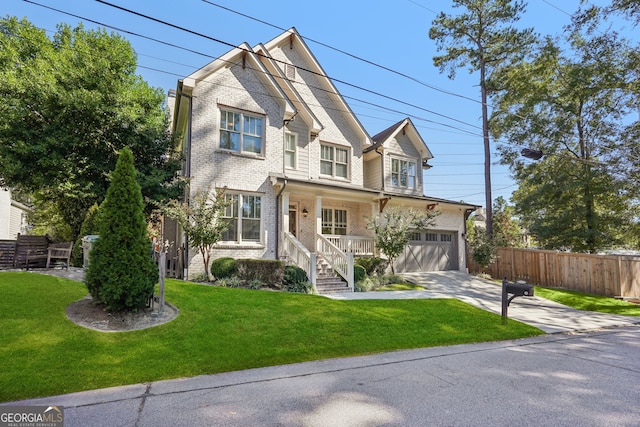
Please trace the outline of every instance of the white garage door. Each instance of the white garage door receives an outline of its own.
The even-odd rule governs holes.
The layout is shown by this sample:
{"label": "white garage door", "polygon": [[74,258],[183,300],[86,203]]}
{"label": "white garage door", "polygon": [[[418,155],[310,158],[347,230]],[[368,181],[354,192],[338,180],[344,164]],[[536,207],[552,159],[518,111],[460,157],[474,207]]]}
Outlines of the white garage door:
{"label": "white garage door", "polygon": [[440,271],[445,270],[458,270],[457,232],[429,230],[413,233],[412,238],[402,254],[397,259],[395,265],[396,272]]}

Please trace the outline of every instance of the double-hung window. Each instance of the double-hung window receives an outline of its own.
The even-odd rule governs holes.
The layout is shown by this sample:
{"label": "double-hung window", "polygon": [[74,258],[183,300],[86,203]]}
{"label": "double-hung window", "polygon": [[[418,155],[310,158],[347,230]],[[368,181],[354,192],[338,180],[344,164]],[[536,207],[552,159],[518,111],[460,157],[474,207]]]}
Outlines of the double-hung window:
{"label": "double-hung window", "polygon": [[322,208],[322,234],[337,235],[347,235],[347,211],[342,209],[338,209]]}
{"label": "double-hung window", "polygon": [[396,159],[392,159],[391,181],[393,186],[396,187],[413,189],[416,185],[416,163],[411,161]]}
{"label": "double-hung window", "polygon": [[345,148],[342,148],[335,146],[321,144],[321,174],[324,175],[348,179],[349,167],[349,150]]}
{"label": "double-hung window", "polygon": [[264,118],[259,116],[235,111],[220,109],[220,148],[222,149],[240,152],[260,154],[263,152],[263,148]]}
{"label": "double-hung window", "polygon": [[226,194],[225,197],[230,203],[226,208],[223,217],[228,222],[228,227],[223,235],[222,240],[228,242],[235,242],[239,243],[246,242],[259,242],[261,231],[261,196],[249,194]]}
{"label": "double-hung window", "polygon": [[291,169],[296,169],[297,165],[297,146],[296,135],[292,133],[285,133],[284,150],[284,157],[285,167]]}

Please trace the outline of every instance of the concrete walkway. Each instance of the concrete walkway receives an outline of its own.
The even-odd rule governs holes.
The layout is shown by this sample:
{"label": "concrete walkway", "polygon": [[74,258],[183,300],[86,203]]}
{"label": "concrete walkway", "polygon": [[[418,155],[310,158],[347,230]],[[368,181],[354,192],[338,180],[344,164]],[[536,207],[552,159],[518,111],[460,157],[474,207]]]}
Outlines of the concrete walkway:
{"label": "concrete walkway", "polygon": [[[419,298],[455,298],[485,310],[496,313],[501,315],[501,284],[457,271],[440,271],[402,274],[411,281],[426,288],[425,291],[360,292],[327,295],[328,298],[345,300],[364,299],[396,299]],[[597,330],[604,328],[624,326],[640,324],[640,317],[625,316],[576,310],[543,298],[535,297],[518,297],[513,300],[508,309],[508,317],[536,327],[547,333],[553,333]]]}

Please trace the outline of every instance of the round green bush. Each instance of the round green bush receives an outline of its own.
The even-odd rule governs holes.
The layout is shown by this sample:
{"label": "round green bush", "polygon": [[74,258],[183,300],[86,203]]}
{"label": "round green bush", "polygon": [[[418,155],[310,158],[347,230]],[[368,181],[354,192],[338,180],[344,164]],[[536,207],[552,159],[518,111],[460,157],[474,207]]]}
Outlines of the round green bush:
{"label": "round green bush", "polygon": [[387,260],[379,257],[359,257],[356,262],[363,267],[364,267],[368,276],[378,275],[382,275],[386,269],[388,262]]}
{"label": "round green bush", "polygon": [[302,268],[295,266],[289,265],[285,266],[283,280],[282,278],[283,288],[290,292],[299,292],[299,289],[306,287],[300,285],[308,282],[308,278],[306,272]]}
{"label": "round green bush", "polygon": [[359,282],[364,279],[367,275],[365,268],[361,265],[355,264],[354,267],[354,282]]}
{"label": "round green bush", "polygon": [[238,269],[236,260],[232,258],[228,257],[221,257],[223,258],[218,258],[212,261],[210,270],[212,275],[217,279],[222,279],[229,278],[235,275]]}

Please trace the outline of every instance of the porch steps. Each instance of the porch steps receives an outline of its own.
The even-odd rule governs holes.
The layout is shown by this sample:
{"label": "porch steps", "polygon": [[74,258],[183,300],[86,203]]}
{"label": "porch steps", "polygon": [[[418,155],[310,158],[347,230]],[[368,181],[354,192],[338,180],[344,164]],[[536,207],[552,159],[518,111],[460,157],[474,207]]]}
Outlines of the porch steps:
{"label": "porch steps", "polygon": [[317,262],[316,287],[319,294],[337,293],[346,292],[351,292],[346,281],[341,277],[336,274],[327,261],[320,257],[318,257]]}

